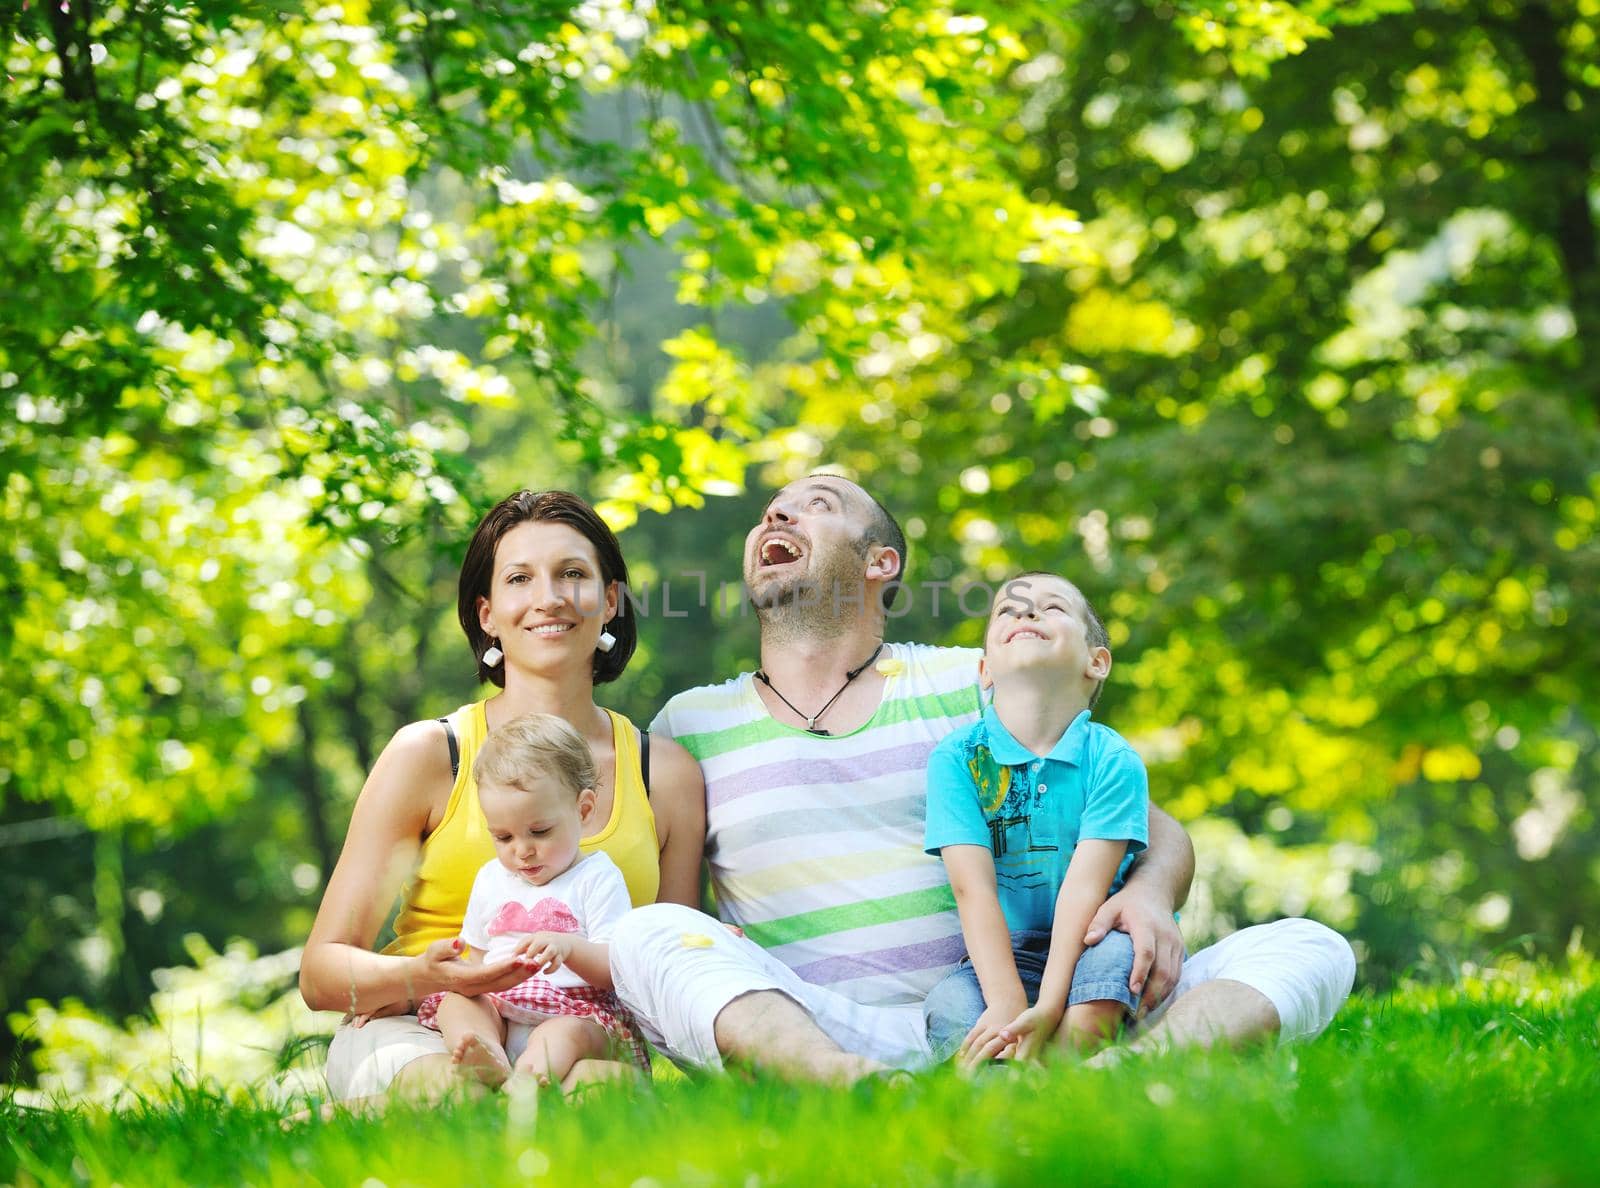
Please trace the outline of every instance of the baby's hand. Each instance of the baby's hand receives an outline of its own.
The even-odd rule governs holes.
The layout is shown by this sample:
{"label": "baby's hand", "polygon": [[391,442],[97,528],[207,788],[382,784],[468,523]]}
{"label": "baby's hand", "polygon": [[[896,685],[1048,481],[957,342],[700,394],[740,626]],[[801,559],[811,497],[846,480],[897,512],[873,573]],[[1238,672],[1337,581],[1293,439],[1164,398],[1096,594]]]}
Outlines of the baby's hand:
{"label": "baby's hand", "polygon": [[540,972],[548,974],[562,967],[571,955],[575,934],[541,931],[529,935],[519,946],[518,952]]}

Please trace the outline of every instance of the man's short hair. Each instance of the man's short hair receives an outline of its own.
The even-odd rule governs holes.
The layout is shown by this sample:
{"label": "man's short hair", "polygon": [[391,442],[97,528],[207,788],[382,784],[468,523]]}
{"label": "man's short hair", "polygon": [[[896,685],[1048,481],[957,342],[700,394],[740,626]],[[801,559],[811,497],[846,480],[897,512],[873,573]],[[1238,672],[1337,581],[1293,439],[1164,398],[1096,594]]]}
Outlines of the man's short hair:
{"label": "man's short hair", "polygon": [[903,530],[890,512],[873,496],[862,487],[872,507],[873,515],[866,532],[866,539],[869,544],[877,544],[894,549],[899,557],[899,569],[882,591],[882,606],[887,613],[898,599],[908,564],[908,547]]}
{"label": "man's short hair", "polygon": [[879,500],[858,481],[825,472],[819,472],[807,477],[844,479],[859,490],[868,499],[871,513],[860,542],[863,546],[878,545],[886,546],[896,551],[900,561],[899,569],[882,592],[882,607],[887,613],[897,600],[908,568],[908,545],[903,531],[895,518]]}

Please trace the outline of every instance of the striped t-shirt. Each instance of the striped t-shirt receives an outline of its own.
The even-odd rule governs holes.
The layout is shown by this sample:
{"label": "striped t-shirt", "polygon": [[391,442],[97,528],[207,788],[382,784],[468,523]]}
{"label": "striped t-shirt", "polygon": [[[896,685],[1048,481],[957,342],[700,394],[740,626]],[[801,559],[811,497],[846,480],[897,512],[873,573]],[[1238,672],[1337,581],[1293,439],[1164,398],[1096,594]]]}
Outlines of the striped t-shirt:
{"label": "striped t-shirt", "polygon": [[651,726],[684,745],[704,769],[707,798],[707,858],[719,913],[807,980],[867,1004],[919,1002],[964,953],[959,920],[942,861],[922,851],[928,754],[945,736],[977,719],[981,711],[976,650],[889,643],[877,664],[886,675],[882,702],[868,723],[848,735],[818,736],[774,720],[760,699],[751,674],[681,693],[668,702]]}

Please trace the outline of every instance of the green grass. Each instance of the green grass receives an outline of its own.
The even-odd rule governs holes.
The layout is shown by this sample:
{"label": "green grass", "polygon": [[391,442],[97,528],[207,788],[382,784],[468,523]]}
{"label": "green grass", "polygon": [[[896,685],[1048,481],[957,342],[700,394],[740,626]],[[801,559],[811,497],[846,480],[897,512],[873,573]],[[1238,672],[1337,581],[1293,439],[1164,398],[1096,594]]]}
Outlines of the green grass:
{"label": "green grass", "polygon": [[1588,961],[1559,977],[1547,971],[1471,977],[1450,988],[1411,986],[1393,995],[1355,998],[1325,1037],[1307,1046],[1249,1053],[1195,1053],[1132,1061],[1102,1072],[1064,1065],[970,1082],[942,1072],[901,1087],[875,1085],[844,1091],[726,1077],[665,1086],[652,1097],[610,1092],[579,1104],[545,1101],[534,1117],[511,1121],[504,1097],[427,1109],[395,1108],[382,1117],[312,1124],[284,1134],[276,1111],[227,1104],[220,1096],[192,1090],[117,1113],[89,1109],[35,1110],[0,1099],[0,1182],[24,1184],[384,1184],[643,1184],[869,1183],[876,1184],[1169,1183],[1537,1185],[1595,1183],[1600,1177],[1600,981]]}

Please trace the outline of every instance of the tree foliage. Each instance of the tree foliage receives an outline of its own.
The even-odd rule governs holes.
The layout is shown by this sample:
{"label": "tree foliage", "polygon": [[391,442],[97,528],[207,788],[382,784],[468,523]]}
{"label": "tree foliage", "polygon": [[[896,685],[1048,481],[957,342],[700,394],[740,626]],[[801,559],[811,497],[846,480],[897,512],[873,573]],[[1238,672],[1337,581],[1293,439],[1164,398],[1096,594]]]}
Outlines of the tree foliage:
{"label": "tree foliage", "polygon": [[[449,620],[454,564],[474,514],[510,486],[576,485],[599,500],[660,607],[616,701],[643,718],[667,695],[753,659],[753,627],[727,604],[667,618],[660,583],[737,576],[737,542],[761,500],[744,491],[830,461],[867,478],[912,536],[914,580],[996,582],[1021,565],[1065,567],[1105,608],[1119,660],[1106,710],[1152,759],[1158,798],[1187,819],[1215,813],[1290,845],[1349,894],[1321,895],[1393,966],[1433,943],[1535,932],[1555,947],[1597,904],[1560,888],[1592,885],[1595,627],[1600,266],[1595,229],[1600,6],[1593,0],[1110,0],[1061,5],[682,2],[277,4],[53,1],[5,6],[0,97],[0,462],[0,665],[0,845],[69,846],[80,822],[98,832],[49,879],[8,864],[3,884],[31,921],[0,937],[26,953],[0,980],[2,1007],[35,975],[64,993],[85,970],[177,960],[180,914],[221,944],[229,926],[290,941],[335,853],[344,806],[389,730],[473,695]],[[917,587],[896,635],[977,642],[959,602]],[[232,891],[184,907],[180,857]],[[41,974],[56,934],[105,943]],[[1273,907],[1248,898],[1217,908],[1238,922]],[[1412,926],[1396,904],[1448,923]]]}
{"label": "tree foliage", "polygon": [[1207,51],[1134,4],[1079,7],[1007,81],[1020,92],[1017,178],[1029,193],[1081,212],[1083,258],[1062,271],[1031,270],[1020,288],[929,354],[815,376],[806,407],[831,421],[862,472],[908,475],[894,495],[936,489],[938,513],[920,521],[931,553],[962,556],[965,575],[995,580],[1019,565],[1066,564],[1108,607],[1126,673],[1111,712],[1164,759],[1155,776],[1180,816],[1226,811],[1253,829],[1273,822],[1292,839],[1334,834],[1390,850],[1373,916],[1425,889],[1448,918],[1480,917],[1503,935],[1532,930],[1556,946],[1595,906],[1590,898],[1550,896],[1552,864],[1566,885],[1593,885],[1594,816],[1577,791],[1593,782],[1595,703],[1584,676],[1594,663],[1598,462],[1596,179],[1600,73],[1594,4],[1437,3],[1409,11],[1376,8],[1264,73]]}

